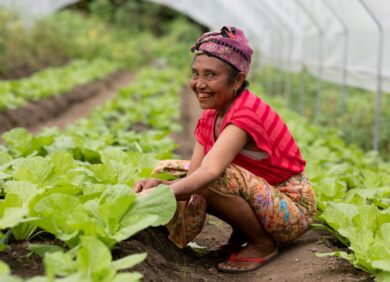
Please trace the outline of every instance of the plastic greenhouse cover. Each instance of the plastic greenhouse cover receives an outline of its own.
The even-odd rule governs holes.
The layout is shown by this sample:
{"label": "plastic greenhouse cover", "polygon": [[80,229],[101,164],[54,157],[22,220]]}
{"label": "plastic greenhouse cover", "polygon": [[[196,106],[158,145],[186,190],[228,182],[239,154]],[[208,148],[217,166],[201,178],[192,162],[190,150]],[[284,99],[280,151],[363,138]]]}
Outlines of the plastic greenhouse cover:
{"label": "plastic greenhouse cover", "polygon": [[30,21],[36,18],[52,14],[54,12],[68,5],[79,1],[77,0],[54,0],[56,1],[50,0],[0,0],[0,7],[4,7],[17,11],[25,21]]}
{"label": "plastic greenhouse cover", "polygon": [[[371,90],[375,90],[377,86],[379,46],[379,32],[376,24],[358,0],[248,0],[244,1],[238,0],[199,0],[195,1],[187,0],[150,0],[174,8],[184,13],[213,30],[218,29],[224,25],[232,25],[242,28],[248,35],[250,42],[258,50],[256,59],[263,63],[294,71],[298,71],[305,68],[315,75],[318,74],[320,59],[319,54],[320,32],[322,32],[323,64],[323,78],[341,84],[344,58],[344,47],[347,41],[348,50],[347,61],[348,84],[365,88]],[[382,75],[382,88],[390,92],[390,53],[385,51],[390,50],[390,0],[363,0],[367,5],[382,25],[384,39],[381,71]],[[348,29],[345,35],[342,24],[332,12],[331,8],[342,19]],[[305,9],[311,17],[306,16]],[[311,19],[315,20],[319,28]]]}
{"label": "plastic greenhouse cover", "polygon": [[[272,65],[293,71],[300,71],[303,67],[315,75],[319,74],[319,66],[322,62],[324,79],[338,83],[342,83],[342,73],[345,65],[348,76],[348,85],[360,87],[371,90],[376,90],[379,69],[382,77],[382,89],[390,93],[390,16],[390,0],[385,0],[239,0],[148,0],[157,3],[174,8],[213,30],[219,29],[225,25],[236,26],[244,30],[255,50],[255,61],[264,64]],[[18,10],[26,17],[47,15],[77,0],[0,0],[0,6],[12,7]],[[378,69],[380,34],[374,20],[362,5],[363,1],[376,17],[383,29],[383,39],[381,65]]]}

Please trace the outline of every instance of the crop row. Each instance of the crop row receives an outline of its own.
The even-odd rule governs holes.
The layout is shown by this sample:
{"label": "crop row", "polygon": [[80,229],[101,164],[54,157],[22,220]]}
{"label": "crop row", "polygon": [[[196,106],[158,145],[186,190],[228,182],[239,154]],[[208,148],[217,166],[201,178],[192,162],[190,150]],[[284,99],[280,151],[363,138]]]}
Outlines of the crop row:
{"label": "crop row", "polygon": [[[175,145],[168,135],[173,130],[177,129],[174,120],[177,115],[178,103],[176,95],[183,84],[183,74],[167,69],[161,70],[145,69],[138,76],[135,83],[120,91],[117,97],[94,111],[90,118],[81,120],[76,124],[68,127],[62,132],[54,128],[48,128],[35,136],[20,128],[4,133],[2,137],[7,146],[0,147],[0,170],[1,188],[5,197],[0,201],[0,227],[3,232],[2,249],[6,248],[6,239],[20,240],[29,239],[41,230],[51,233],[66,244],[67,248],[63,249],[58,246],[30,246],[33,251],[43,253],[46,277],[31,278],[31,281],[50,281],[56,277],[66,277],[71,281],[131,281],[139,279],[140,275],[132,273],[116,273],[119,269],[127,268],[144,259],[145,255],[130,256],[113,262],[109,249],[119,242],[147,227],[165,224],[172,216],[176,206],[176,201],[168,188],[163,187],[146,196],[136,196],[132,190],[135,179],[149,176],[158,159],[171,157]],[[18,278],[11,277],[6,265],[2,264],[3,279],[15,279],[10,281],[22,281]],[[149,130],[137,132],[133,128],[144,128]]]}
{"label": "crop row", "polygon": [[52,68],[48,68],[39,72],[28,78],[16,80],[0,81],[0,111],[20,107],[31,101],[37,101],[47,97],[63,94],[70,91],[74,87],[95,80],[100,79],[119,69],[119,64],[101,59],[96,59],[90,62],[83,60],[76,60],[63,67]]}
{"label": "crop row", "polygon": [[[286,108],[285,102],[277,98],[266,97],[287,122],[290,129],[296,138],[304,157],[307,161],[307,172],[316,192],[319,223],[311,225],[315,228],[324,228],[333,233],[341,242],[347,246],[350,252],[338,251],[328,254],[317,254],[320,255],[334,255],[348,260],[355,266],[375,276],[377,281],[390,281],[390,164],[384,161],[374,152],[365,153],[357,147],[347,145],[338,135],[336,131],[311,124],[307,119]],[[258,93],[263,93],[263,89],[257,88]]]}
{"label": "crop row", "polygon": [[[104,77],[118,69],[135,69],[150,63],[158,65],[182,66],[190,61],[190,53],[188,49],[199,32],[198,28],[183,19],[173,23],[167,34],[157,39],[148,32],[140,33],[129,33],[129,31],[111,27],[95,19],[86,17],[73,12],[62,12],[47,18],[37,24],[37,29],[41,28],[49,34],[56,34],[64,41],[63,46],[67,53],[72,53],[71,58],[77,58],[64,67],[48,68],[38,72],[29,78],[6,81],[0,81],[0,111],[19,107],[30,101],[36,101],[49,96],[59,95],[71,90],[75,86]],[[41,34],[42,38],[49,35]],[[4,14],[0,11],[0,17]],[[10,28],[15,25],[9,24]],[[23,27],[18,24],[18,28]]]}

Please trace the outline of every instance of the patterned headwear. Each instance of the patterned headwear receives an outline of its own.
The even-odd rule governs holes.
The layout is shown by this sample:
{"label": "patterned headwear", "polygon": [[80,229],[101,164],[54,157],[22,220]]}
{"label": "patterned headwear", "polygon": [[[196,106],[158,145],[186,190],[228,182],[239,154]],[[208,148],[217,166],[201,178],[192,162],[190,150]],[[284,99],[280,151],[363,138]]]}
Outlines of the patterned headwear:
{"label": "patterned headwear", "polygon": [[249,69],[253,52],[243,32],[237,28],[224,26],[220,31],[206,33],[200,36],[195,43],[195,44],[190,50],[195,53],[202,53],[202,52],[222,60],[231,65],[246,75],[248,74]]}

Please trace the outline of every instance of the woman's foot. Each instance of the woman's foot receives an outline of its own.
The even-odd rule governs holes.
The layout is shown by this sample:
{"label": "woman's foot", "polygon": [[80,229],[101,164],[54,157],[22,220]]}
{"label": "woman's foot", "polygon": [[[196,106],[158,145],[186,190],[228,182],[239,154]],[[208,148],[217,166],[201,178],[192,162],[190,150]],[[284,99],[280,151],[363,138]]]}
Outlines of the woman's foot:
{"label": "woman's foot", "polygon": [[274,245],[267,247],[251,244],[246,245],[240,252],[231,254],[230,258],[226,261],[218,264],[217,269],[222,272],[235,273],[240,273],[254,270],[260,267],[278,255],[278,249]]}
{"label": "woman's foot", "polygon": [[247,241],[244,235],[240,232],[234,229],[227,243],[217,247],[210,250],[209,255],[213,257],[224,257],[228,256],[234,252],[235,252],[241,249],[241,248],[246,242]]}

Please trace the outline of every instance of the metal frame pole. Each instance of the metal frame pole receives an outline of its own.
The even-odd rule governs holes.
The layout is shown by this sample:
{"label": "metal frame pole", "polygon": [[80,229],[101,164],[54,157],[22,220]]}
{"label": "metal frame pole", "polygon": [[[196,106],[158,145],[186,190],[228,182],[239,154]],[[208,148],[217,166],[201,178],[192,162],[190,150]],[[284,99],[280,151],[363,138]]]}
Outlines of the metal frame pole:
{"label": "metal frame pole", "polygon": [[375,104],[375,110],[374,131],[373,146],[373,150],[377,151],[379,148],[379,133],[380,127],[381,111],[382,89],[382,68],[383,48],[384,38],[383,33],[383,29],[382,25],[378,19],[372,11],[363,0],[359,0],[359,1],[363,7],[372,19],[376,25],[378,29],[379,33],[378,59],[377,68],[377,84]]}
{"label": "metal frame pole", "polygon": [[[287,71],[289,61],[291,64],[292,60],[292,47],[287,45],[286,43],[287,50],[285,64],[284,72],[285,80],[285,93],[286,103],[287,105],[289,101],[291,96],[291,75],[288,75],[288,71]],[[290,26],[284,22],[280,15],[273,10],[272,7],[268,6],[268,4],[266,4],[268,12],[269,12],[279,19],[279,21],[283,26],[285,31],[287,31],[289,42],[293,42],[294,37]]]}
{"label": "metal frame pole", "polygon": [[[273,18],[270,16],[265,12],[263,10],[264,7],[259,5],[260,3],[256,1],[254,3],[257,5],[258,9],[259,12],[263,14],[264,17],[268,19],[267,21],[273,26],[275,27],[276,32],[279,36],[281,38],[280,43],[282,44],[276,44],[277,47],[281,46],[280,47],[280,51],[279,53],[281,57],[279,62],[282,62],[283,60],[282,56],[283,52],[283,35],[278,26],[274,21],[273,23]],[[273,88],[277,96],[278,92],[279,89],[277,85],[277,80],[275,75],[274,80],[274,86]],[[276,65],[278,64],[278,60],[276,60]],[[276,47],[275,50],[277,50]]]}
{"label": "metal frame pole", "polygon": [[318,118],[321,113],[321,97],[322,87],[323,65],[323,38],[324,32],[319,24],[316,20],[310,13],[304,5],[297,0],[295,0],[295,1],[307,17],[316,27],[318,31],[318,37],[319,41],[318,54],[319,65],[318,70],[317,89],[316,104],[315,108],[316,110],[315,117]]}
{"label": "metal frame pole", "polygon": [[343,67],[342,76],[342,81],[341,94],[340,103],[339,114],[340,116],[344,113],[348,88],[347,90],[348,83],[347,85],[348,73],[348,61],[349,39],[349,34],[348,27],[344,20],[343,19],[336,11],[327,1],[328,0],[321,0],[323,3],[329,10],[332,14],[338,21],[342,27],[345,39],[344,41],[343,56],[343,63],[342,69]]}
{"label": "metal frame pole", "polygon": [[[272,65],[272,61],[274,61],[274,59],[276,63],[276,56],[275,57],[275,58],[270,57],[271,61],[271,62],[267,68],[268,86],[268,94],[271,95],[273,94],[274,90],[274,82],[273,75],[271,67]],[[272,44],[277,44],[277,40],[275,40],[273,35],[271,34],[270,33],[271,43]]]}

